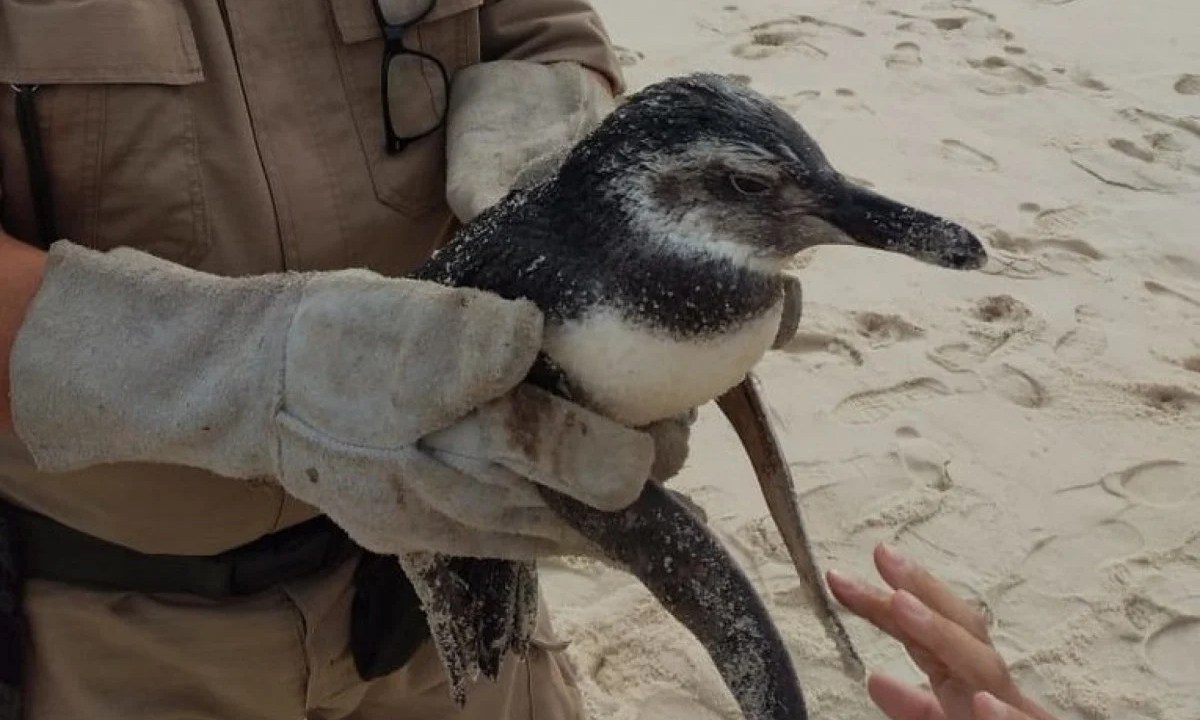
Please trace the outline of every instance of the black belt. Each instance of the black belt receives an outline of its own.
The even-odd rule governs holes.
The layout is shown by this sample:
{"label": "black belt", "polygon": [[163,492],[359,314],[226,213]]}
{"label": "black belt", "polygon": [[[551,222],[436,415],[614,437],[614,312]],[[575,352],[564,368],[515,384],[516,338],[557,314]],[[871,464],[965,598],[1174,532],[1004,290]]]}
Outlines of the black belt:
{"label": "black belt", "polygon": [[213,556],[196,556],[141,553],[70,528],[47,517],[18,508],[12,508],[9,513],[20,542],[18,555],[26,577],[50,580],[106,590],[188,594],[217,599],[257,594],[286,581],[306,577],[336,566],[352,557],[356,547],[337,526],[322,516]]}
{"label": "black belt", "polygon": [[20,582],[31,577],[105,590],[147,593],[179,593],[218,599],[258,594],[289,580],[297,580],[331,570],[359,553],[351,615],[350,644],[359,674],[365,681],[386,675],[402,667],[429,637],[428,627],[418,596],[394,557],[364,552],[324,515],[213,556],[190,556],[141,553],[70,528],[50,518],[0,502],[0,676],[0,720],[11,717],[3,711],[3,688],[12,685],[19,672],[24,621],[20,614]]}

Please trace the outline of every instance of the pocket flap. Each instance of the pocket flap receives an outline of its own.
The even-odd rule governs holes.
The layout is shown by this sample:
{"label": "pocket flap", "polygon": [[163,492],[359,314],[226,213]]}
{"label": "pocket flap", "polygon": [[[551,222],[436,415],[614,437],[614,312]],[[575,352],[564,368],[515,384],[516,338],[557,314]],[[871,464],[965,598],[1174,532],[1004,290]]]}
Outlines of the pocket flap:
{"label": "pocket flap", "polygon": [[[354,43],[379,38],[381,34],[375,14],[373,0],[331,0],[335,21],[342,39],[345,43]],[[423,19],[421,24],[431,22],[479,7],[483,4],[483,0],[437,0],[434,7]],[[418,13],[428,0],[382,0],[390,3],[399,11],[410,8],[413,14]]]}
{"label": "pocket flap", "polygon": [[202,81],[204,76],[191,24],[180,0],[40,0],[36,2],[0,0],[0,82],[25,84],[136,83],[183,85]]}

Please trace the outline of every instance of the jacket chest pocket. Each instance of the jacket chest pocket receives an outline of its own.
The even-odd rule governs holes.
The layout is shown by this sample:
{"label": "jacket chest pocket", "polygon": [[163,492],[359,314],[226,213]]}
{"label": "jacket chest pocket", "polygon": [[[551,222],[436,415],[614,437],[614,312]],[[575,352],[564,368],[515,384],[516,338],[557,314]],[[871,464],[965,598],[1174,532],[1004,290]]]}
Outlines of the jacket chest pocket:
{"label": "jacket chest pocket", "polygon": [[[445,205],[445,177],[444,124],[437,130],[409,144],[398,154],[387,153],[383,115],[382,66],[384,46],[374,11],[374,0],[330,0],[340,42],[337,51],[343,83],[376,194],[380,202],[406,215],[416,216]],[[480,62],[479,9],[484,0],[437,0],[432,10],[418,23],[407,29],[404,37],[406,48],[434,57],[442,64],[451,80],[458,69]],[[436,122],[437,97],[442,93],[440,73],[428,72],[422,80],[401,86],[393,83],[389,97],[393,116],[403,115],[420,125],[423,119],[413,114],[430,113],[429,126]],[[400,11],[409,3],[417,15],[428,0],[392,0]]]}
{"label": "jacket chest pocket", "polygon": [[15,98],[8,85],[33,90],[45,171],[53,200],[57,235],[101,250],[126,244],[178,262],[188,263],[202,256],[209,243],[200,180],[198,143],[187,88],[204,80],[193,32],[181,0],[46,0],[34,3],[0,0],[0,81],[4,100],[0,108],[0,157],[6,229],[29,240],[36,236],[26,143],[19,130]]}

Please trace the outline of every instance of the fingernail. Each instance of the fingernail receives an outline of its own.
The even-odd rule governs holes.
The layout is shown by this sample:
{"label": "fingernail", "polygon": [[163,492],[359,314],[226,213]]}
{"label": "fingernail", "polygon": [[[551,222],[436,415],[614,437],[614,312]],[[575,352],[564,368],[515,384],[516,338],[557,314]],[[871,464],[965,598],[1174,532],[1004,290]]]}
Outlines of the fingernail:
{"label": "fingernail", "polygon": [[918,599],[906,591],[900,591],[895,595],[896,608],[901,617],[902,622],[911,628],[919,630],[929,623],[932,617],[931,611]]}
{"label": "fingernail", "polygon": [[828,570],[830,584],[838,584],[842,589],[858,594],[865,594],[867,590],[865,583],[853,577],[844,574],[835,570]]}
{"label": "fingernail", "polygon": [[981,709],[979,720],[1006,720],[1009,716],[1009,706],[999,700],[989,693],[985,692],[979,694]]}
{"label": "fingernail", "polygon": [[902,572],[906,572],[910,566],[910,561],[903,555],[891,546],[885,544],[881,546],[881,551],[884,557],[885,562],[891,566],[897,571]]}

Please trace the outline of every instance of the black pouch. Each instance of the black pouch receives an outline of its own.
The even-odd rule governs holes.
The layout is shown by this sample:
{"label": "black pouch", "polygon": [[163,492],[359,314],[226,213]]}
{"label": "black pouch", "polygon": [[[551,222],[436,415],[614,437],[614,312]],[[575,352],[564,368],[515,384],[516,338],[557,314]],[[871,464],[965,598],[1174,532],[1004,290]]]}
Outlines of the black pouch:
{"label": "black pouch", "polygon": [[351,614],[350,646],[359,676],[365,681],[389,675],[405,665],[430,635],[427,621],[417,594],[395,557],[378,555],[364,551],[355,572],[354,580],[355,590]]}
{"label": "black pouch", "polygon": [[22,668],[27,628],[22,606],[23,588],[23,572],[17,537],[12,519],[5,505],[0,502],[0,720],[20,720],[22,713]]}

